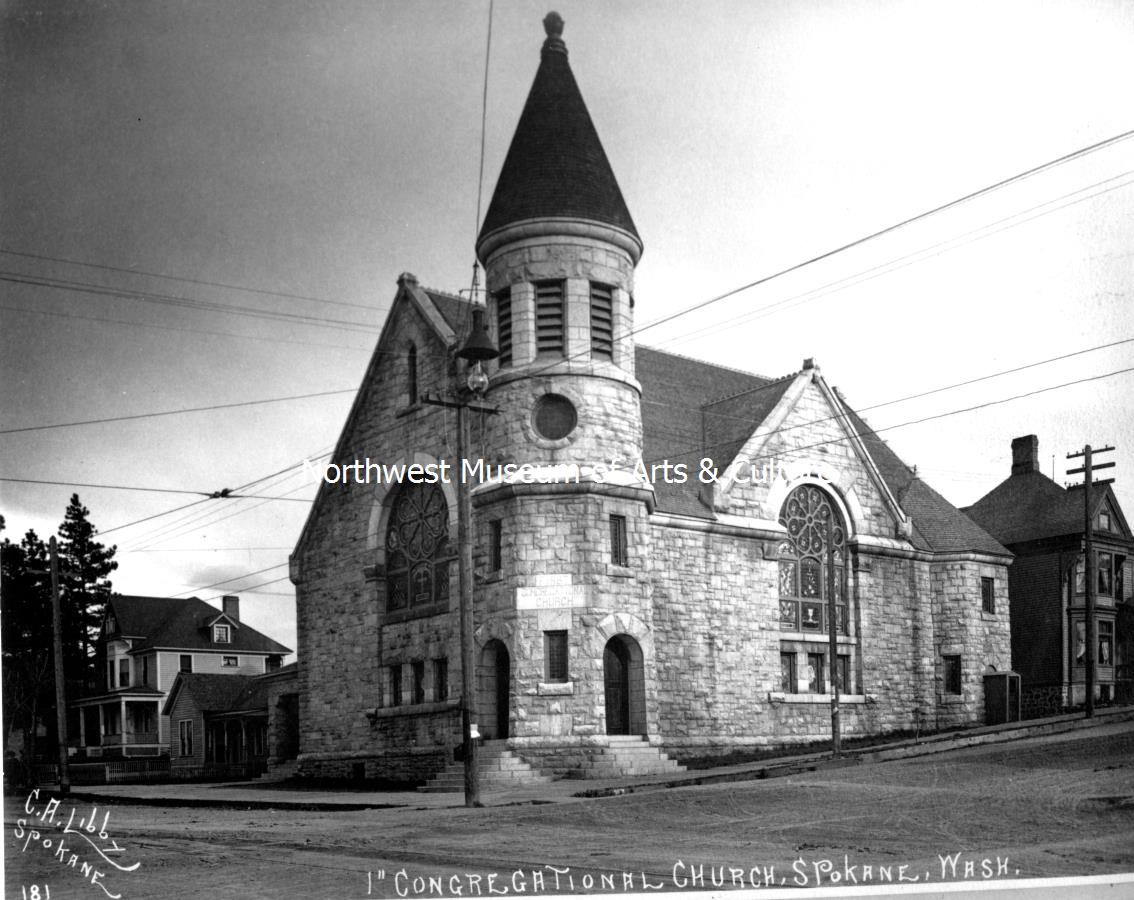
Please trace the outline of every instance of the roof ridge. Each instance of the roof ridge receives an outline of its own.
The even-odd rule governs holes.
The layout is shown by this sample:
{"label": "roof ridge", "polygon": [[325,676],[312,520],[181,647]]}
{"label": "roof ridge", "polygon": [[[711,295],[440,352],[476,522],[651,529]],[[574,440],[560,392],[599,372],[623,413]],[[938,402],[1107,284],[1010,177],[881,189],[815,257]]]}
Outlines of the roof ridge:
{"label": "roof ridge", "polygon": [[778,378],[772,379],[759,375],[753,376],[759,378],[766,379],[766,383],[757,387],[744,390],[717,398],[705,401],[701,406],[703,413],[706,407],[731,400],[769,388],[784,382],[793,380],[798,374],[798,372]]}
{"label": "roof ridge", "polygon": [[780,380],[775,378],[746,370],[723,365],[700,358],[686,355],[669,350],[665,350],[638,342],[635,347],[642,349],[687,360],[692,362],[751,377],[760,378],[770,382]]}
{"label": "roof ridge", "polygon": [[442,289],[419,284],[419,287],[426,292],[432,294],[437,294],[455,300],[472,305],[471,301],[459,295],[459,293],[455,293]]}

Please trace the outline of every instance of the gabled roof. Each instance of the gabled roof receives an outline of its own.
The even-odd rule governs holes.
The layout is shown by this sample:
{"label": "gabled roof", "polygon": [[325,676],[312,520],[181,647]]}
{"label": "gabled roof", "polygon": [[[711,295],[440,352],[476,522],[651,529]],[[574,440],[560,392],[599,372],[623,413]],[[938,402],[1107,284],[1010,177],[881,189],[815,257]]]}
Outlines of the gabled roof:
{"label": "gabled roof", "polygon": [[[1012,475],[971,506],[964,509],[966,514],[1006,545],[1041,539],[1082,534],[1084,530],[1084,501],[1082,489],[1065,489],[1041,472],[1033,470]],[[1090,500],[1091,516],[1096,516],[1106,497],[1111,497],[1112,509],[1119,510],[1109,485],[1092,485]]]}
{"label": "gabled roof", "polygon": [[213,650],[237,653],[289,654],[290,649],[243,623],[230,630],[231,642],[223,644],[213,643],[208,629],[202,627],[202,622],[220,617],[222,613],[211,605],[197,598],[170,598],[124,595],[114,595],[108,603],[107,611],[113,613],[117,620],[119,634],[136,639],[131,648],[132,652],[158,647],[185,650]]}
{"label": "gabled roof", "polygon": [[553,13],[543,20],[548,35],[541,52],[541,61],[502,168],[477,244],[492,232],[524,220],[555,218],[580,218],[616,226],[641,242],[568,61],[566,46],[561,39],[562,21]]}
{"label": "gabled roof", "polygon": [[196,708],[201,712],[217,713],[260,710],[267,708],[267,686],[259,676],[231,675],[208,673],[182,673],[177,676],[162,710],[162,715],[169,715],[182,692],[188,692]]}

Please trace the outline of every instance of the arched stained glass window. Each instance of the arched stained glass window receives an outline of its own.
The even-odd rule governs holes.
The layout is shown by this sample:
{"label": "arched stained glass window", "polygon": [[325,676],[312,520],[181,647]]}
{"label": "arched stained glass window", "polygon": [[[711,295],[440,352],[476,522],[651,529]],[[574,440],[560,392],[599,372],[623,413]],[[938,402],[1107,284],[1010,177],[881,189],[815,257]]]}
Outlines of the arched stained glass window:
{"label": "arched stained glass window", "polygon": [[449,595],[449,564],[452,556],[448,544],[449,517],[448,506],[442,491],[436,484],[406,484],[400,490],[391,510],[386,536],[387,608],[390,612],[431,606],[447,602]]}
{"label": "arched stained glass window", "polygon": [[821,633],[827,633],[828,573],[833,566],[834,574],[837,631],[848,634],[848,609],[844,585],[846,538],[841,518],[828,495],[813,485],[802,485],[789,494],[778,521],[788,530],[788,540],[781,543],[779,549],[780,626],[782,630]]}

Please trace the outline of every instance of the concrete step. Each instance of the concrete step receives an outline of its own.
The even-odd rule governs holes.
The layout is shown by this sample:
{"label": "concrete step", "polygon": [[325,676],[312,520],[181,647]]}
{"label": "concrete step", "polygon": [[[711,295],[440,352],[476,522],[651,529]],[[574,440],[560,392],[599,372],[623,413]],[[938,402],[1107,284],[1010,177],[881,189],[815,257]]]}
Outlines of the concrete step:
{"label": "concrete step", "polygon": [[[514,788],[519,786],[545,783],[550,780],[507,749],[505,741],[491,741],[478,748],[477,760],[480,788],[488,790]],[[464,763],[452,763],[417,790],[424,792],[458,792],[464,789]]]}

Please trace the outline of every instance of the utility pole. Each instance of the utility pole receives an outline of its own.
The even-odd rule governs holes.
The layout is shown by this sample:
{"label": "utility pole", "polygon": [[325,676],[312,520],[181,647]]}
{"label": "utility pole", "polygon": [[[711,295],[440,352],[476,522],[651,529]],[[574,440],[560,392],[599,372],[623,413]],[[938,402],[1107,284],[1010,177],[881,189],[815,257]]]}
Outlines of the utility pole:
{"label": "utility pole", "polygon": [[840,696],[840,672],[837,637],[836,577],[833,518],[834,512],[832,508],[826,524],[827,561],[828,623],[831,693],[832,753],[832,757],[840,757],[841,751],[840,714],[839,710]]}
{"label": "utility pole", "polygon": [[[444,397],[434,394],[423,395],[421,399],[424,404],[456,409],[457,420],[457,462],[458,524],[459,628],[460,635],[462,682],[461,711],[465,798],[465,807],[480,807],[479,774],[477,762],[477,738],[472,731],[472,718],[475,693],[472,540],[470,528],[472,515],[471,493],[465,480],[463,462],[467,457],[469,444],[468,411],[475,410],[485,413],[496,413],[497,409],[479,402],[490,381],[481,368],[481,362],[495,358],[500,354],[492,344],[485,327],[483,306],[473,305],[471,333],[456,355],[470,364],[467,380],[467,393],[458,388],[454,396]],[[474,295],[477,278],[474,269]]]}
{"label": "utility pole", "polygon": [[55,536],[51,536],[49,543],[52,602],[54,673],[55,685],[59,774],[59,789],[61,794],[68,794],[70,789],[65,684],[64,677],[62,623],[57,544]]}
{"label": "utility pole", "polygon": [[1094,716],[1096,675],[1095,664],[1095,645],[1096,641],[1095,602],[1096,583],[1095,578],[1095,560],[1093,546],[1093,522],[1091,498],[1092,483],[1102,485],[1112,483],[1114,479],[1102,479],[1093,483],[1092,478],[1094,470],[1113,467],[1114,462],[1096,464],[1093,460],[1094,454],[1114,451],[1114,446],[1094,449],[1088,443],[1082,451],[1066,455],[1068,459],[1084,458],[1083,467],[1068,470],[1067,474],[1083,474],[1084,480],[1081,486],[1084,492],[1085,620],[1085,717],[1090,718]]}

